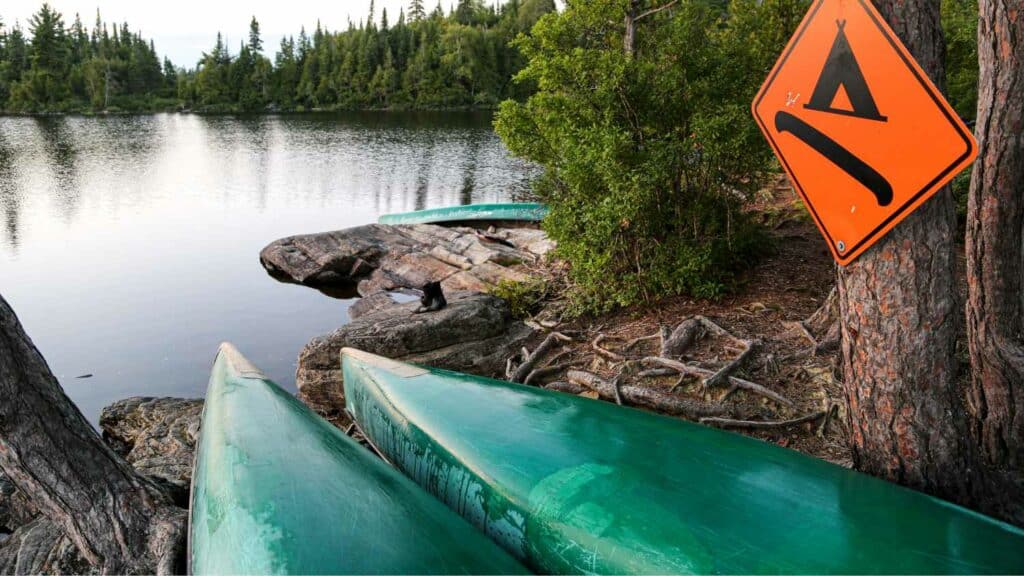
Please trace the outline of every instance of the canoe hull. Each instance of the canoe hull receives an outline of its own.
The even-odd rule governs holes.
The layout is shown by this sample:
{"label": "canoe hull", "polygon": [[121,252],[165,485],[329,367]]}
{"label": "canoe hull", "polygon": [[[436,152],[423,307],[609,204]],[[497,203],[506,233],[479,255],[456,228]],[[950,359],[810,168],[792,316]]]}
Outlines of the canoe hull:
{"label": "canoe hull", "polygon": [[728,432],[569,395],[433,369],[418,368],[347,349],[342,352],[346,404],[365,433],[398,468],[480,528],[533,570],[551,573],[1018,573],[1024,570],[1024,532],[940,500],[776,446]]}
{"label": "canoe hull", "polygon": [[192,491],[189,533],[190,572],[196,574],[462,573],[493,573],[522,572],[521,566],[456,515],[271,382],[228,345],[224,345],[215,363],[206,400]]}
{"label": "canoe hull", "polygon": [[466,225],[472,226],[491,225],[521,225],[541,222],[548,212],[547,205],[535,203],[495,203],[493,204],[475,204],[445,207],[402,213],[382,215],[378,220],[380,224],[397,225],[423,224]]}

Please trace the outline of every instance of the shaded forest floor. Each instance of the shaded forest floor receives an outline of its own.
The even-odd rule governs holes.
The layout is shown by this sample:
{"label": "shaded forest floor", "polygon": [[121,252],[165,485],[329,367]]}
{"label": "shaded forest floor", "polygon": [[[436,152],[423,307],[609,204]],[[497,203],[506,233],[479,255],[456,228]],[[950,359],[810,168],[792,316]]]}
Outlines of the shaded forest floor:
{"label": "shaded forest floor", "polygon": [[[812,343],[797,323],[808,318],[824,303],[835,282],[834,264],[816,228],[799,199],[784,181],[761,193],[752,209],[761,217],[775,239],[772,255],[756,263],[741,278],[738,290],[715,301],[673,296],[651,304],[623,309],[602,316],[572,320],[558,326],[558,330],[574,337],[560,363],[575,362],[575,369],[587,371],[612,381],[628,361],[659,354],[659,339],[653,338],[631,344],[637,338],[657,334],[662,326],[674,327],[687,318],[702,315],[740,339],[759,339],[762,345],[731,375],[759,384],[793,401],[792,408],[742,388],[729,394],[727,385],[704,389],[698,377],[681,380],[677,374],[656,377],[631,374],[620,379],[620,385],[640,386],[667,392],[681,399],[726,409],[722,417],[747,421],[783,421],[836,409],[823,427],[822,419],[771,430],[734,429],[740,432],[845,466],[851,466],[841,386],[837,379],[838,349],[816,354]],[[715,371],[737,355],[736,350],[728,350],[729,340],[707,334],[688,347],[681,360],[688,364]],[[542,323],[548,310],[536,316]],[[596,347],[593,341],[603,334]],[[626,360],[613,358],[616,353]]]}

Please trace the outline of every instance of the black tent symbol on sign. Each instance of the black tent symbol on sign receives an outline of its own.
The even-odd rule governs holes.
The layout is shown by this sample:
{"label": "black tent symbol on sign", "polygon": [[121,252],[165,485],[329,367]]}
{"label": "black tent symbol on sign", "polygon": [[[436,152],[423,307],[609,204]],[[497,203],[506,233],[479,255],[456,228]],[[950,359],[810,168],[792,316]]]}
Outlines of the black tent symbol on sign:
{"label": "black tent symbol on sign", "polygon": [[[837,21],[838,31],[830,52],[809,102],[804,107],[811,110],[840,114],[884,122],[887,118],[881,115],[869,89],[860,67],[853,53],[844,30],[845,21]],[[843,87],[852,109],[833,108],[840,87]]]}

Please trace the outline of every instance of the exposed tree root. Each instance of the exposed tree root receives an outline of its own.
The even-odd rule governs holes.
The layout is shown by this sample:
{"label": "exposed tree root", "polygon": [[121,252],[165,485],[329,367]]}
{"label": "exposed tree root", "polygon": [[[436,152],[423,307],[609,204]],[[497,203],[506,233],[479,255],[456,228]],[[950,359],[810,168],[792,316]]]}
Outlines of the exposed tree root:
{"label": "exposed tree root", "polygon": [[613,362],[621,362],[625,360],[625,357],[617,353],[602,347],[600,345],[602,341],[608,338],[604,333],[599,333],[595,338],[591,344],[591,346],[597,354]]}
{"label": "exposed tree root", "polygon": [[525,347],[522,351],[523,362],[513,370],[511,368],[512,364],[511,359],[507,362],[506,367],[511,373],[508,378],[514,382],[522,383],[537,364],[550,350],[554,346],[559,342],[568,342],[573,339],[558,332],[553,332],[548,335],[536,349],[531,354]]}
{"label": "exposed tree root", "polygon": [[736,357],[710,376],[703,380],[703,387],[708,388],[720,385],[737,369],[748,359],[761,344],[760,340],[750,340],[745,342],[745,349]]}
{"label": "exposed tree root", "polygon": [[592,373],[578,370],[570,370],[567,374],[568,382],[583,386],[596,392],[604,399],[615,400],[617,387],[620,399],[632,404],[647,407],[669,414],[685,416],[694,419],[709,416],[721,415],[727,411],[724,407],[690,400],[677,397],[659,390],[629,385],[618,386]]}
{"label": "exposed tree root", "polygon": [[831,409],[816,412],[799,418],[789,420],[773,421],[759,421],[739,420],[717,417],[708,417],[700,418],[699,422],[703,424],[710,424],[720,427],[731,428],[754,429],[780,429],[815,421],[827,417],[831,413]]}
{"label": "exposed tree root", "polygon": [[[706,379],[715,374],[713,371],[689,365],[676,361],[659,357],[646,357],[643,362],[657,365],[674,370],[679,373]],[[771,399],[788,407],[796,406],[791,400],[761,385],[732,376],[728,376],[728,381],[732,386],[753,392]]]}
{"label": "exposed tree root", "polygon": [[838,348],[841,336],[840,331],[838,301],[838,291],[833,287],[826,299],[818,309],[806,320],[788,323],[790,327],[797,331],[811,343],[812,348],[807,352],[812,355],[818,355],[830,352]]}
{"label": "exposed tree root", "polygon": [[552,390],[575,395],[580,394],[588,389],[580,385],[564,381],[554,381],[544,386],[545,389]]}

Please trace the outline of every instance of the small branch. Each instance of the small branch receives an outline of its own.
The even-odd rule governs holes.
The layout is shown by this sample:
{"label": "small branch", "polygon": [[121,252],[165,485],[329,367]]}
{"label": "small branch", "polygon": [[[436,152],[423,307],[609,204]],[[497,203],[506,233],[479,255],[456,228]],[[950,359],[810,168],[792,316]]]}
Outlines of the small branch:
{"label": "small branch", "polygon": [[678,0],[673,0],[666,4],[646,11],[642,13],[635,17],[634,22],[635,22],[669,8],[677,4]]}
{"label": "small branch", "polygon": [[623,404],[620,387],[623,376],[621,373],[613,379],[612,384],[615,397],[616,404],[621,406]]}
{"label": "small branch", "polygon": [[710,417],[700,418],[699,422],[703,424],[712,424],[720,427],[750,429],[778,429],[785,428],[809,422],[812,422],[827,416],[831,410],[827,410],[818,412],[795,419],[779,421],[758,421],[738,420],[716,417]]}

